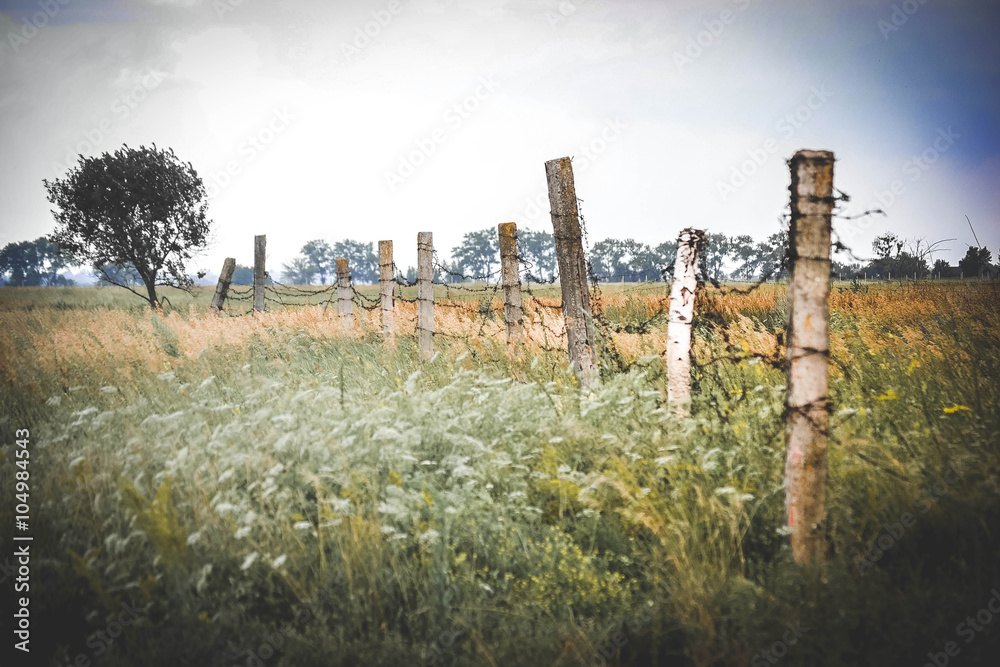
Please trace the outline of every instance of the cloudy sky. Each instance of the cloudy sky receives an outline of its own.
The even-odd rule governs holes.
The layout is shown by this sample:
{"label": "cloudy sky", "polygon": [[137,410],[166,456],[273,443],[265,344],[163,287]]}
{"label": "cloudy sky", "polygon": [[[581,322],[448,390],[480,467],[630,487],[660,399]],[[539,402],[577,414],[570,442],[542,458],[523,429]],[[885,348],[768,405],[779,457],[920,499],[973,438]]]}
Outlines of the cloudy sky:
{"label": "cloudy sky", "polygon": [[761,238],[775,231],[788,198],[787,158],[802,147],[836,152],[835,186],[852,197],[847,214],[880,207],[889,215],[835,223],[842,240],[866,258],[873,237],[889,229],[906,238],[955,239],[939,257],[955,263],[975,241],[964,216],[970,216],[982,244],[1000,246],[1000,5],[993,0],[431,0],[0,0],[0,245],[49,233],[54,225],[41,180],[62,177],[79,154],[94,155],[126,145],[170,147],[202,175],[211,196],[212,246],[191,266],[217,272],[227,255],[252,264],[252,235],[267,234],[270,267],[289,260],[308,239],[394,239],[398,265],[414,264],[417,231],[434,231],[436,247],[447,252],[466,233],[510,220],[535,229],[550,229],[543,162],[572,155],[591,243],[609,236],[659,244],[688,226]]}

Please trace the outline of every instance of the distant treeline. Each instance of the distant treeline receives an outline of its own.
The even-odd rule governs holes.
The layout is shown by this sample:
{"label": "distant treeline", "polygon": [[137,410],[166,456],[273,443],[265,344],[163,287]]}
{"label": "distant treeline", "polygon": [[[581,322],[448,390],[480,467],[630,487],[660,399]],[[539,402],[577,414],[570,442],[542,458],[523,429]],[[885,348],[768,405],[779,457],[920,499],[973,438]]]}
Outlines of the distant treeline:
{"label": "distant treeline", "polygon": [[[831,276],[844,279],[996,277],[999,272],[988,247],[969,246],[963,259],[955,267],[940,259],[931,263],[934,246],[921,240],[906,240],[890,232],[876,238],[872,245],[874,259],[850,263],[832,262]],[[723,234],[706,234],[703,268],[710,280],[754,281],[786,278],[785,259],[788,237],[784,229],[758,241],[749,235],[727,236]],[[671,280],[676,253],[676,241],[668,241],[653,246],[630,239],[607,238],[590,245],[588,257],[594,277],[603,282],[633,282]],[[335,279],[335,258],[347,258],[355,284],[372,284],[378,281],[378,258],[373,243],[347,239],[333,243],[316,239],[305,244],[298,255],[281,267],[280,281],[290,284],[329,284]],[[68,286],[76,283],[60,273],[71,265],[51,240],[43,236],[35,240],[7,244],[0,252],[0,285],[23,286]],[[499,250],[496,229],[489,228],[464,234],[461,244],[452,248],[450,257],[435,266],[436,282],[497,281],[499,269]],[[521,228],[518,232],[518,248],[523,280],[535,282],[552,281],[559,277],[552,233]],[[142,281],[132,266],[103,265],[92,270],[98,284],[124,283],[138,285]],[[238,265],[233,277],[233,285],[252,285],[253,267]],[[415,281],[417,269],[410,267],[399,271],[406,280]]]}

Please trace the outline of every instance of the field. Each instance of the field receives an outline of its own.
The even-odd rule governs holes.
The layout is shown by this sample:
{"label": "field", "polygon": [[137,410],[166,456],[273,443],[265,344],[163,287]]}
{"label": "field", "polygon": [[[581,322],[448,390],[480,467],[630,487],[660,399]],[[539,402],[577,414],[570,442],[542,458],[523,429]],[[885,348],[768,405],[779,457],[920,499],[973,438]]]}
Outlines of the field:
{"label": "field", "polygon": [[[99,665],[772,665],[924,665],[929,653],[961,665],[990,664],[1000,653],[1000,617],[980,615],[1000,589],[1000,288],[996,282],[835,285],[832,297],[830,470],[828,488],[829,555],[821,571],[799,570],[791,560],[784,518],[785,286],[705,288],[696,304],[692,416],[676,419],[665,406],[666,285],[607,286],[600,295],[601,384],[583,392],[567,369],[557,288],[546,287],[525,302],[529,342],[517,356],[508,356],[500,301],[471,294],[438,306],[437,355],[421,364],[415,347],[412,304],[398,303],[401,333],[386,341],[371,310],[345,328],[321,294],[253,318],[209,315],[210,289],[172,294],[165,313],[154,313],[137,298],[112,288],[7,288],[0,291],[0,360],[3,439],[0,534],[9,546],[14,524],[15,430],[30,429],[32,655],[42,664],[67,665],[81,656]],[[14,597],[12,576],[3,582],[4,600]]]}

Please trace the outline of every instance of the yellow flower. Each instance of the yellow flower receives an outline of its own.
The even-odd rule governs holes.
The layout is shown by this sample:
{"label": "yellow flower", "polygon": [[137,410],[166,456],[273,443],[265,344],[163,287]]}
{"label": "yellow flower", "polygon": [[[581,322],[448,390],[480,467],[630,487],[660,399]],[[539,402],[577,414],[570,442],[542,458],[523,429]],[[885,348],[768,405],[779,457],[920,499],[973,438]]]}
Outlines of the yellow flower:
{"label": "yellow flower", "polygon": [[894,400],[898,398],[894,391],[890,389],[883,394],[877,397],[877,400]]}
{"label": "yellow flower", "polygon": [[943,408],[943,412],[947,414],[953,414],[960,411],[972,411],[969,407],[963,405],[955,404],[951,407],[947,407]]}

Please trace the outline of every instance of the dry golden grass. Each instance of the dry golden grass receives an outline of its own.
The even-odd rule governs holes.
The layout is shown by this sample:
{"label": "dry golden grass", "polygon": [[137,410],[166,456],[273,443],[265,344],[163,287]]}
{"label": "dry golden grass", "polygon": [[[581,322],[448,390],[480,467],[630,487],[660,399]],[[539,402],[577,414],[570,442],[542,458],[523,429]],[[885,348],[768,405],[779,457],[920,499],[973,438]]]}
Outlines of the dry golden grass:
{"label": "dry golden grass", "polygon": [[[30,384],[35,371],[58,373],[68,378],[85,369],[111,382],[130,378],[134,372],[158,372],[170,367],[174,360],[154,320],[160,320],[176,339],[175,355],[194,359],[205,348],[214,345],[242,346],[255,337],[270,339],[300,330],[319,340],[362,336],[381,331],[381,310],[357,310],[347,323],[333,309],[313,304],[242,317],[212,316],[192,304],[186,317],[175,311],[164,317],[145,311],[101,307],[68,311],[43,305],[29,310],[12,308],[3,311],[0,325],[0,369],[9,381]],[[834,317],[851,323],[851,327],[832,327],[831,348],[834,358],[848,360],[850,339],[858,337],[868,350],[903,350],[916,345],[935,351],[933,332],[945,321],[959,318],[977,334],[996,341],[1000,331],[996,285],[986,284],[938,286],[927,282],[903,289],[875,288],[859,292],[835,289],[830,297]],[[785,286],[768,284],[747,292],[709,288],[700,293],[696,311],[709,321],[727,323],[716,327],[740,353],[769,356],[781,353],[777,327],[761,323],[780,316],[786,304]],[[606,331],[626,361],[665,350],[667,296],[608,292],[595,297],[598,313],[625,312],[636,321],[661,316],[642,333]],[[475,349],[491,344],[506,344],[502,299],[493,298],[487,317],[480,310],[486,305],[475,301],[437,301],[434,322],[439,335],[461,340]],[[525,345],[530,354],[566,348],[565,330],[558,299],[524,297]],[[395,310],[396,332],[401,336],[415,336],[417,304],[398,300]],[[698,349],[706,352],[704,340]]]}

